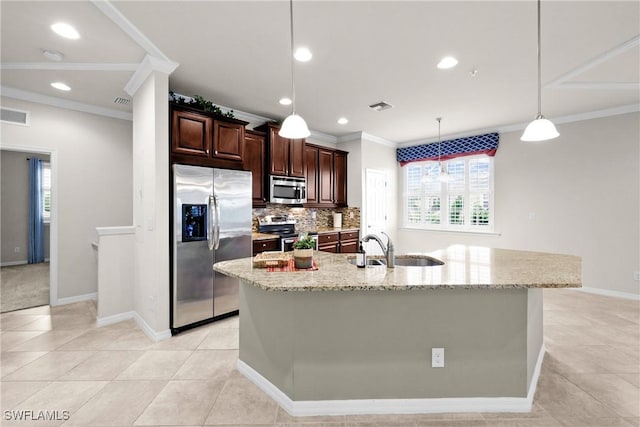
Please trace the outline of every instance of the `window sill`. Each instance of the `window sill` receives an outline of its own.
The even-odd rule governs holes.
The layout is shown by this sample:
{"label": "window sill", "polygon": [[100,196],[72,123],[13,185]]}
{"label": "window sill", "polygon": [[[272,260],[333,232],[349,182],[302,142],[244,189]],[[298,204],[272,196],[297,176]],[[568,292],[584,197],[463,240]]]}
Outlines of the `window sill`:
{"label": "window sill", "polygon": [[494,231],[466,230],[441,229],[434,229],[418,227],[407,226],[403,226],[399,229],[413,230],[429,232],[447,233],[458,234],[462,234],[479,235],[493,237],[500,237],[502,234]]}

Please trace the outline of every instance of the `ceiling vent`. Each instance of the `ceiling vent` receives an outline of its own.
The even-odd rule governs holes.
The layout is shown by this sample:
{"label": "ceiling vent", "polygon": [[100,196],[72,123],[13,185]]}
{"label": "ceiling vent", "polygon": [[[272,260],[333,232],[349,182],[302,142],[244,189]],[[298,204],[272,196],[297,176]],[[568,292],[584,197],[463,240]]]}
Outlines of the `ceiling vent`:
{"label": "ceiling vent", "polygon": [[29,125],[29,113],[26,111],[11,109],[2,107],[0,110],[0,121],[6,123],[14,124],[18,125],[27,126]]}
{"label": "ceiling vent", "polygon": [[114,104],[125,105],[129,105],[131,101],[132,100],[120,97],[116,97],[113,101]]}
{"label": "ceiling vent", "polygon": [[384,101],[380,101],[380,102],[370,105],[368,107],[376,111],[382,111],[393,108],[393,105],[390,104]]}

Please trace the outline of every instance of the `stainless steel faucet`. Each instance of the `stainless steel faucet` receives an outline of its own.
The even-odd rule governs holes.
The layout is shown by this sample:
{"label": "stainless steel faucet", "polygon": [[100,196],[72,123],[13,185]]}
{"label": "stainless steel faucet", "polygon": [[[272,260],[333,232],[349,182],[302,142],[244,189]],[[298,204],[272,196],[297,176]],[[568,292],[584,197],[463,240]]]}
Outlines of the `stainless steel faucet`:
{"label": "stainless steel faucet", "polygon": [[382,241],[379,237],[373,234],[369,234],[365,236],[360,240],[363,242],[367,242],[372,239],[376,241],[379,245],[383,252],[386,259],[387,268],[395,268],[395,263],[394,246],[392,241],[388,234],[381,232],[383,234],[387,237],[388,240],[386,248]]}

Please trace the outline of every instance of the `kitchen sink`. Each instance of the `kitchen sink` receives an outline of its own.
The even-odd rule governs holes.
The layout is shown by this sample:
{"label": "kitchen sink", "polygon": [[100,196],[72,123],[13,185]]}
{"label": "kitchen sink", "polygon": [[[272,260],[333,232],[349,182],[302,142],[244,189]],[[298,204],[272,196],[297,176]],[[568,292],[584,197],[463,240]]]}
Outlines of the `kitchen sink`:
{"label": "kitchen sink", "polygon": [[[405,267],[425,267],[442,265],[445,263],[433,257],[423,255],[397,255],[395,258],[395,265]],[[367,265],[377,266],[386,265],[386,260],[378,258],[367,258]],[[356,258],[351,257],[348,258],[348,262],[355,265],[356,263]]]}
{"label": "kitchen sink", "polygon": [[[365,264],[375,266],[385,265],[385,260],[381,259],[371,258],[367,258],[367,263]],[[357,264],[357,259],[355,258],[348,258],[348,262],[355,265]]]}
{"label": "kitchen sink", "polygon": [[445,263],[437,259],[428,256],[420,255],[399,255],[395,257],[395,266],[413,266],[420,267],[437,266],[442,265]]}

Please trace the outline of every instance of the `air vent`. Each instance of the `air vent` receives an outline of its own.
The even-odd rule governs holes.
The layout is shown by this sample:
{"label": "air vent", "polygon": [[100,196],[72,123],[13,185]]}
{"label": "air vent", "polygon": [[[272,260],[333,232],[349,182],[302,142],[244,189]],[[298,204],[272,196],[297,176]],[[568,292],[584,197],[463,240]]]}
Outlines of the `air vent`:
{"label": "air vent", "polygon": [[370,105],[368,107],[376,111],[382,111],[393,108],[393,105],[390,104],[384,101],[380,101],[380,102]]}
{"label": "air vent", "polygon": [[125,105],[129,105],[131,101],[132,100],[120,97],[116,97],[113,102],[115,103],[113,104]]}
{"label": "air vent", "polygon": [[0,121],[6,123],[14,124],[18,125],[27,126],[29,125],[29,113],[26,111],[10,109],[2,107],[0,110]]}

